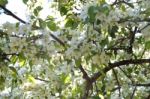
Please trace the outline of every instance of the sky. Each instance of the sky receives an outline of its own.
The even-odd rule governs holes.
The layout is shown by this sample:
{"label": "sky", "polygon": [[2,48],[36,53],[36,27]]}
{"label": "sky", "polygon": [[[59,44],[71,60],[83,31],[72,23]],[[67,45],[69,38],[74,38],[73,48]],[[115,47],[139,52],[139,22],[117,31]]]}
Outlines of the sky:
{"label": "sky", "polygon": [[[27,13],[27,6],[21,1],[23,0],[8,0],[8,4],[6,6],[7,10],[8,8],[9,10],[20,18],[24,20],[25,21],[27,21],[27,15],[26,17]],[[14,18],[10,16],[3,13],[1,14],[0,15],[0,24],[2,24],[8,21],[8,22],[13,23],[15,23],[19,21]],[[46,18],[46,16],[50,13],[50,11],[48,3],[49,2],[54,1],[52,0],[43,0],[41,1],[45,1],[44,9],[39,13],[41,13],[40,18],[42,18],[42,19]],[[111,2],[116,0],[108,0],[106,1],[111,1]],[[49,13],[47,13],[48,11]]]}
{"label": "sky", "polygon": [[[21,19],[26,20],[26,16],[25,12],[27,8],[23,3],[22,0],[10,0],[7,2],[9,2],[6,7],[8,9],[14,13],[21,18]],[[7,22],[7,21],[13,23],[18,22],[18,21],[10,16],[3,13],[1,14],[0,15],[0,24]]]}
{"label": "sky", "polygon": [[[7,10],[8,8],[9,10],[20,18],[24,20],[25,21],[27,21],[27,15],[26,17],[27,13],[27,6],[21,1],[23,0],[8,0],[8,4],[6,6]],[[0,16],[0,24],[2,24],[6,22],[15,23],[19,21],[14,18],[10,16],[3,13],[1,13]],[[48,3],[47,2],[53,1],[51,0],[45,0],[45,3],[44,8],[41,13],[42,16],[40,17],[44,18],[49,14],[44,12],[49,12],[46,10],[49,10]]]}

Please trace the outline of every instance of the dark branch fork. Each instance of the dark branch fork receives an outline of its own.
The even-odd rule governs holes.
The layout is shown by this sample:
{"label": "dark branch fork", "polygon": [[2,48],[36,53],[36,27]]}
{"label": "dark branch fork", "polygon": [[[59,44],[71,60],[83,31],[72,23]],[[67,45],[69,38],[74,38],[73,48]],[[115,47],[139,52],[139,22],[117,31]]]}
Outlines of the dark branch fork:
{"label": "dark branch fork", "polygon": [[[83,99],[87,99],[87,98],[89,95],[89,90],[93,89],[92,88],[93,83],[97,81],[96,80],[104,74],[105,74],[109,71],[114,69],[114,68],[122,66],[127,65],[133,64],[134,65],[146,63],[150,63],[150,59],[131,59],[129,60],[124,60],[112,63],[109,63],[108,66],[103,69],[101,70],[103,71],[100,71],[94,74],[90,77],[88,75],[85,70],[84,70],[82,66],[79,67],[79,68],[81,71],[83,75],[83,79],[84,78],[86,82],[86,87],[85,85],[86,91],[88,93],[84,93],[83,97],[81,98]],[[136,86],[140,86],[141,85],[142,87],[142,84],[136,84]],[[149,86],[149,84],[148,84],[145,86]],[[89,87],[91,88],[88,88]]]}
{"label": "dark branch fork", "polygon": [[[125,66],[123,65],[137,64],[150,63],[150,59],[139,59],[133,60],[135,59],[131,59],[129,60],[124,60],[117,62],[113,63],[109,63],[108,66],[103,69],[102,72],[100,71],[94,74],[90,77],[89,77],[87,73],[82,66],[79,66],[79,68],[83,75],[83,79],[84,78],[86,82],[85,89],[86,90],[82,98],[83,99],[87,99],[88,95],[89,95],[89,91],[92,89],[92,85],[97,79],[103,75],[103,73],[107,73],[108,71],[112,70],[116,67]],[[9,10],[8,9],[1,5],[0,4],[0,8],[2,8],[4,10],[6,14],[11,16],[19,21],[24,24],[30,24],[26,22],[14,14]],[[130,46],[132,49],[132,45],[134,41],[134,37],[137,30],[137,28],[134,29],[136,30],[132,32],[130,42]],[[63,46],[65,46],[65,44],[60,39],[55,36],[56,35],[51,34],[52,37],[59,43]],[[143,20],[136,20],[139,21],[148,21],[149,23],[150,19],[145,19]],[[144,86],[144,84],[136,84],[136,86]],[[130,21],[128,20],[124,20],[120,21],[120,23],[126,21]],[[149,84],[146,85],[145,83],[145,86],[150,86]],[[119,88],[119,84],[118,82],[118,86]],[[117,0],[116,1],[115,3],[117,3]],[[133,21],[134,23],[134,20]],[[116,78],[117,80],[117,77]]]}
{"label": "dark branch fork", "polygon": [[[150,63],[150,59],[131,59],[129,60],[124,60],[113,63],[109,63],[109,65],[102,70],[103,72],[103,73],[107,73],[108,71],[113,69],[113,68],[122,66],[127,65],[133,64],[133,65],[146,63]],[[102,72],[98,72],[94,74],[91,78],[92,81],[94,82],[102,75]]]}
{"label": "dark branch fork", "polygon": [[83,94],[82,99],[87,99],[88,95],[89,95],[89,91],[92,90],[92,84],[94,83],[92,83],[90,78],[87,73],[82,66],[81,64],[79,67],[79,68],[83,75],[83,79],[85,79],[86,83],[85,83],[84,96]]}

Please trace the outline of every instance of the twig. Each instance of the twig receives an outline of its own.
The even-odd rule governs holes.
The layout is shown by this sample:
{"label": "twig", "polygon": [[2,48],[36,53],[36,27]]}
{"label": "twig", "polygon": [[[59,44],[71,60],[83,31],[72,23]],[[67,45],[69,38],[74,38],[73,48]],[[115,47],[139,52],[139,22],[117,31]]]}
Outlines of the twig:
{"label": "twig", "polygon": [[93,86],[92,85],[91,79],[90,78],[86,72],[83,68],[81,64],[79,67],[79,68],[81,71],[83,75],[83,79],[84,78],[86,82],[85,83],[85,88],[84,93],[82,97],[82,99],[87,99],[89,95],[89,91],[91,90]]}
{"label": "twig", "polygon": [[117,87],[112,89],[111,92],[113,92],[119,89],[121,89],[121,87],[119,86]]}
{"label": "twig", "polygon": [[6,61],[11,62],[9,58],[7,57],[11,55],[12,56],[16,55],[16,56],[20,55],[16,53],[8,53],[8,54],[2,51],[0,51],[0,59],[4,60],[8,60]]}
{"label": "twig", "polygon": [[129,47],[127,52],[130,54],[134,53],[133,52],[133,44],[135,39],[135,35],[137,31],[137,27],[135,27],[134,31],[130,30],[130,40],[129,44],[130,42]]}
{"label": "twig", "polygon": [[[117,82],[118,86],[119,87],[120,85],[118,77],[115,71],[115,69],[112,69],[113,72]],[[121,95],[120,87],[119,90],[119,98]]]}
{"label": "twig", "polygon": [[144,27],[139,30],[139,32],[140,32],[146,28],[150,25],[150,23],[148,23],[148,24],[144,26]]}
{"label": "twig", "polygon": [[117,67],[124,73],[125,76],[131,80],[131,82],[133,82],[131,78],[131,75],[128,75],[121,67]]}
{"label": "twig", "polygon": [[[9,10],[3,6],[1,4],[0,7],[1,8],[8,14],[6,15],[9,15],[21,22],[21,23],[26,24],[30,24],[26,22],[14,14]],[[51,33],[51,35],[50,33],[51,37],[61,44],[63,46],[65,46],[65,43],[58,38],[54,35]]]}
{"label": "twig", "polygon": [[53,34],[51,33],[50,32],[50,36],[57,41],[60,45],[65,46],[65,43]]}
{"label": "twig", "polygon": [[11,16],[24,24],[27,24],[27,22],[26,22],[14,14],[9,10],[5,7],[1,5],[0,4],[0,8],[2,8],[6,13],[6,14]]}
{"label": "twig", "polygon": [[146,83],[148,84],[133,84],[131,85],[136,86],[143,87],[141,86],[146,87],[150,87],[150,83]]}
{"label": "twig", "polygon": [[135,99],[133,98],[136,90],[136,88],[138,86],[135,86],[135,87],[132,94],[131,93],[131,98],[129,99]]}
{"label": "twig", "polygon": [[50,81],[39,78],[36,77],[35,79],[42,81],[47,83],[50,82]]}

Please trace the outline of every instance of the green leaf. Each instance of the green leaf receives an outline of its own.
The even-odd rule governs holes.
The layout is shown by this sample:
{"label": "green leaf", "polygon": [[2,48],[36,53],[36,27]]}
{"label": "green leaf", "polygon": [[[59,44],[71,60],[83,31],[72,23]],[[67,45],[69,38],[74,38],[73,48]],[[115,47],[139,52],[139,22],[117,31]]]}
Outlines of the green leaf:
{"label": "green leaf", "polygon": [[107,16],[108,16],[110,11],[108,7],[106,6],[102,6],[104,7],[100,7],[100,11],[102,12]]}
{"label": "green leaf", "polygon": [[69,75],[68,74],[64,80],[65,85],[66,84],[70,82],[71,79]]}
{"label": "green leaf", "polygon": [[46,22],[48,28],[53,31],[57,31],[58,27],[55,22],[54,24],[54,22],[55,21],[50,21]]}
{"label": "green leaf", "polygon": [[125,12],[126,10],[125,6],[122,4],[121,5],[121,10]]}
{"label": "green leaf", "polygon": [[104,47],[107,43],[108,45],[109,40],[108,42],[108,38],[103,39],[100,43],[101,46]]}
{"label": "green leaf", "polygon": [[16,28],[19,28],[20,23],[18,21],[16,24]]}
{"label": "green leaf", "polygon": [[77,60],[75,60],[75,63],[78,68],[81,64],[81,59],[80,58]]}
{"label": "green leaf", "polygon": [[9,2],[7,0],[0,0],[0,5],[4,6]]}
{"label": "green leaf", "polygon": [[35,8],[33,12],[35,16],[38,16],[39,12],[43,9],[41,6],[39,6]]}
{"label": "green leaf", "polygon": [[105,0],[99,0],[100,4],[105,4],[106,3]]}
{"label": "green leaf", "polygon": [[54,21],[54,17],[49,15],[48,15],[46,19],[46,21]]}
{"label": "green leaf", "polygon": [[93,6],[90,6],[88,10],[89,22],[91,22],[91,23],[95,21],[95,17],[98,10],[97,7]]}
{"label": "green leaf", "polygon": [[40,18],[38,19],[39,21],[39,25],[41,28],[45,28],[46,26],[46,22],[44,21]]}
{"label": "green leaf", "polygon": [[16,69],[14,67],[10,66],[9,69],[13,71],[16,75],[18,74]]}
{"label": "green leaf", "polygon": [[23,3],[26,4],[27,4],[28,0],[23,0]]}
{"label": "green leaf", "polygon": [[13,57],[12,55],[10,59],[13,64],[15,64],[17,62],[18,58],[18,57],[14,55]]}
{"label": "green leaf", "polygon": [[134,71],[133,70],[132,68],[127,68],[128,73],[130,74]]}
{"label": "green leaf", "polygon": [[36,81],[34,77],[30,75],[28,75],[28,81],[34,83],[36,82],[34,81]]}
{"label": "green leaf", "polygon": [[68,18],[66,22],[65,27],[70,27],[71,29],[75,29],[78,25],[77,21],[73,19],[69,18]]}
{"label": "green leaf", "polygon": [[2,76],[0,76],[0,90],[3,90],[5,87],[5,78]]}
{"label": "green leaf", "polygon": [[145,47],[146,49],[150,49],[150,40],[145,42]]}
{"label": "green leaf", "polygon": [[12,76],[15,78],[17,78],[18,73],[16,69],[17,68],[15,68],[11,66],[9,68],[12,72]]}
{"label": "green leaf", "polygon": [[102,99],[98,96],[93,96],[92,99]]}
{"label": "green leaf", "polygon": [[61,15],[66,15],[68,11],[68,9],[64,6],[60,6],[59,10],[60,10]]}
{"label": "green leaf", "polygon": [[19,56],[19,62],[20,66],[24,66],[26,62],[26,58],[23,53],[20,53]]}
{"label": "green leaf", "polygon": [[72,5],[74,4],[73,0],[59,0],[58,5],[58,10],[59,10],[61,15],[67,15],[70,10],[72,9]]}

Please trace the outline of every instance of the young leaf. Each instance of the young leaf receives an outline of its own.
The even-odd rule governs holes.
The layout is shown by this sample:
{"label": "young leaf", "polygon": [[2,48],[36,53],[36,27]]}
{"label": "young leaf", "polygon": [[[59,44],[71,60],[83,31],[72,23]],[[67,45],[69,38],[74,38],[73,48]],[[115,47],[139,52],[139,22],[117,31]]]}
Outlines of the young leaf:
{"label": "young leaf", "polygon": [[90,6],[88,10],[89,21],[91,22],[91,23],[95,21],[95,17],[98,10],[97,7],[93,6]]}
{"label": "young leaf", "polygon": [[65,26],[66,27],[71,27],[71,29],[75,29],[78,25],[77,21],[70,18],[68,19],[67,20]]}
{"label": "young leaf", "polygon": [[23,0],[23,3],[26,4],[27,4],[28,0]]}
{"label": "young leaf", "polygon": [[8,2],[7,0],[0,0],[0,4],[1,6],[5,6]]}
{"label": "young leaf", "polygon": [[146,49],[150,49],[150,40],[146,42],[145,45]]}
{"label": "young leaf", "polygon": [[58,28],[55,22],[53,21],[50,21],[46,22],[48,28],[53,31],[57,31]]}

